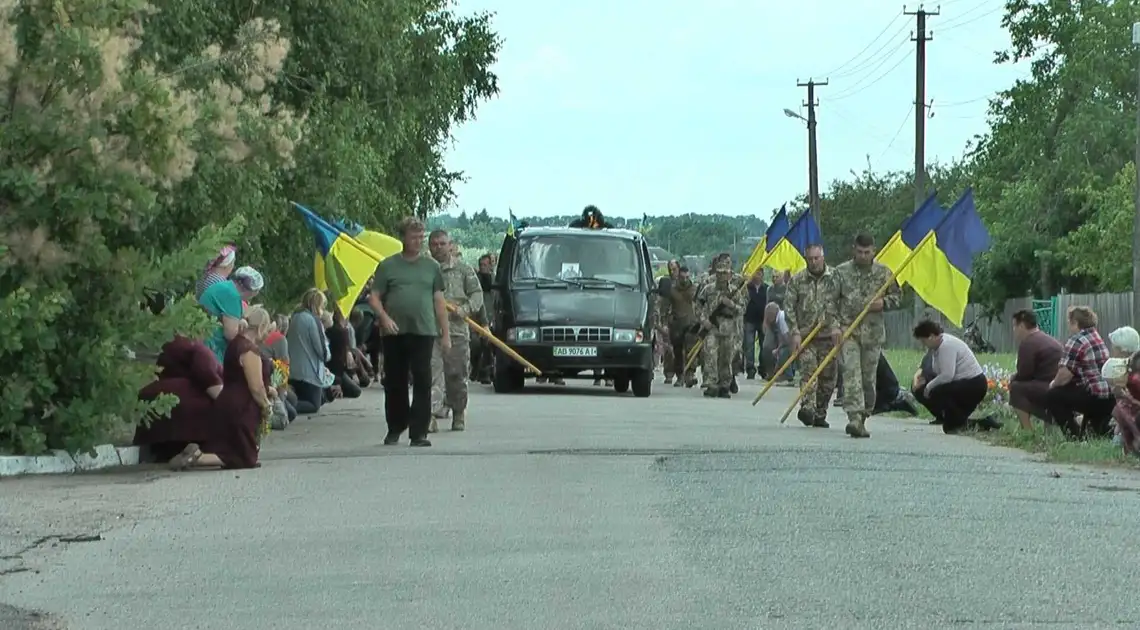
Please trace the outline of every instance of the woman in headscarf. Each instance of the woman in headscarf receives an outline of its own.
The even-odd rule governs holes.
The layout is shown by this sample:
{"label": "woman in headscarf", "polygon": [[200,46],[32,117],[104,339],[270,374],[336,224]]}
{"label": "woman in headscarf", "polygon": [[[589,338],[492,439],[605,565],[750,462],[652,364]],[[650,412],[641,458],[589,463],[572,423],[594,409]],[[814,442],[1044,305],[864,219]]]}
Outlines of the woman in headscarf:
{"label": "woman in headscarf", "polygon": [[1135,368],[1140,355],[1140,333],[1128,325],[1115,330],[1109,335],[1110,357],[1102,367],[1102,375],[1112,388],[1115,400],[1112,416],[1115,422],[1114,441],[1124,447],[1125,452],[1132,453],[1140,452],[1140,432],[1137,428],[1136,418],[1140,413],[1140,403],[1135,396],[1140,393],[1140,371]]}
{"label": "woman in headscarf", "polygon": [[211,286],[229,279],[236,261],[236,246],[228,245],[221,249],[221,253],[207,264],[202,275],[196,283],[195,292],[196,299],[200,299],[205,290]]}
{"label": "woman in headscarf", "polygon": [[[187,443],[201,437],[194,432],[202,420],[214,415],[214,403],[223,389],[222,367],[213,354],[203,343],[179,335],[163,346],[156,362],[160,370],[155,381],[142,388],[139,393],[139,400],[151,402],[164,394],[174,395],[179,400],[169,414],[152,417],[149,423],[137,427],[133,442],[137,446],[148,446],[155,458],[165,461],[177,454]],[[191,438],[186,437],[189,430]]]}
{"label": "woman in headscarf", "polygon": [[226,345],[239,334],[241,322],[245,308],[244,303],[256,296],[264,288],[264,280],[261,274],[251,267],[241,267],[234,271],[227,280],[215,283],[207,288],[199,299],[199,303],[208,314],[216,319],[218,324],[211,336],[207,338],[206,345],[214,352],[220,364],[224,360]]}

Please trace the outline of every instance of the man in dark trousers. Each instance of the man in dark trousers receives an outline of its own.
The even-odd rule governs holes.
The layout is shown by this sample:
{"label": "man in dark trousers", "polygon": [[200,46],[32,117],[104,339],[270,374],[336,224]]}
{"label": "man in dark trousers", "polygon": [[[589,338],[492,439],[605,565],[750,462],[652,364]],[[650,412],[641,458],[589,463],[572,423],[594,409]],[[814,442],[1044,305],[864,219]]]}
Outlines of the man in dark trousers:
{"label": "man in dark trousers", "polygon": [[[743,332],[742,349],[744,360],[744,369],[748,380],[754,379],[757,372],[757,345],[763,346],[764,310],[768,302],[768,287],[764,280],[764,270],[758,269],[752,276],[747,286],[748,300],[743,317]],[[768,374],[761,374],[762,378],[768,379]]]}
{"label": "man in dark trousers", "polygon": [[[426,228],[420,219],[410,216],[401,222],[399,232],[403,245],[402,254],[388,257],[378,265],[369,304],[377,316],[382,331],[386,373],[385,388],[385,410],[388,432],[384,440],[385,445],[397,445],[404,430],[408,431],[412,447],[431,447],[427,437],[431,414],[432,354],[437,336],[442,350],[447,351],[451,346],[443,276],[439,263],[430,257],[421,255]],[[413,391],[409,404],[409,384]]]}

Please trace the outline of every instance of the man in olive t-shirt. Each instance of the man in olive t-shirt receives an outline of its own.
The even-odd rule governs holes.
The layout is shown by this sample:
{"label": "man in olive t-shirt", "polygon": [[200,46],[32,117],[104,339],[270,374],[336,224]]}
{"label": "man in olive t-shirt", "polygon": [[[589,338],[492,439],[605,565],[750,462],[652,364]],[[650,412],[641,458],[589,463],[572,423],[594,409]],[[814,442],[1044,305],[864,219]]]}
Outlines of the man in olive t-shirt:
{"label": "man in olive t-shirt", "polygon": [[[450,348],[446,305],[443,294],[444,284],[440,266],[434,259],[421,255],[424,238],[424,224],[418,219],[413,217],[403,220],[400,231],[404,249],[401,254],[387,258],[378,265],[374,279],[370,304],[377,315],[383,337],[385,369],[385,412],[388,430],[384,443],[388,445],[396,444],[404,430],[408,430],[412,446],[430,446],[427,436],[431,410],[431,356],[436,337],[440,335],[442,348]],[[409,404],[408,396],[409,376],[413,393]]]}

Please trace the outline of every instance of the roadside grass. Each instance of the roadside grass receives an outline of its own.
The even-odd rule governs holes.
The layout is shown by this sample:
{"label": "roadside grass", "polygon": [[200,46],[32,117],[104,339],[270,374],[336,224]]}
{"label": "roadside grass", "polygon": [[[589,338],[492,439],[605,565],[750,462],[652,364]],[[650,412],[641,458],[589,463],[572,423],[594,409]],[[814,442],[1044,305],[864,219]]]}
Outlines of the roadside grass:
{"label": "roadside grass", "polygon": [[[1015,448],[1032,453],[1043,454],[1048,462],[1140,468],[1140,459],[1124,454],[1123,449],[1105,438],[1082,441],[1067,440],[1058,429],[1035,422],[1035,431],[1026,431],[1021,428],[1011,408],[1004,401],[985,405],[975,416],[992,414],[1003,422],[1002,429],[994,431],[970,432],[971,436],[992,445]],[[909,388],[913,374],[918,369],[924,354],[920,349],[888,349],[883,352],[903,387]],[[1016,355],[1007,353],[978,354],[979,361],[989,370],[999,373],[1013,373],[1016,363]],[[931,417],[928,411],[920,406],[920,417],[928,421]]]}

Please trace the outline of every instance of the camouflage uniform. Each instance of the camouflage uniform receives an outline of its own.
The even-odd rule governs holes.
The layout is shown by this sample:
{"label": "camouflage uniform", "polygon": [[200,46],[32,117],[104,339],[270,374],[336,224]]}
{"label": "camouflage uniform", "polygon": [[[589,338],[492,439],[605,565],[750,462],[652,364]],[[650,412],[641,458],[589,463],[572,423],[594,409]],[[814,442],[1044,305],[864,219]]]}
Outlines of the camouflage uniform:
{"label": "camouflage uniform", "polygon": [[[838,324],[838,313],[839,287],[835,270],[826,266],[824,271],[817,275],[805,269],[794,276],[787,285],[783,306],[787,325],[793,335],[798,334],[803,342],[817,323],[822,322],[823,326],[812,341],[803,348],[799,359],[801,372],[806,380],[815,372],[820,363],[833,348],[835,343],[834,332]],[[828,428],[826,418],[829,401],[835,389],[838,369],[836,362],[832,360],[822,372],[816,382],[805,388],[797,417],[804,425]]]}
{"label": "camouflage uniform", "polygon": [[435,342],[432,355],[432,405],[433,415],[430,431],[437,430],[437,418],[446,417],[448,407],[452,411],[453,430],[462,430],[465,426],[465,412],[468,401],[468,373],[470,362],[470,329],[463,317],[473,317],[483,312],[484,305],[482,288],[474,269],[456,258],[440,265],[444,281],[444,297],[451,304],[458,307],[459,313],[449,313],[448,323],[451,341],[451,349],[443,353],[439,338]]}
{"label": "camouflage uniform", "polygon": [[[730,388],[733,377],[732,362],[742,343],[737,335],[738,327],[737,321],[743,314],[748,293],[741,290],[742,278],[732,275],[728,262],[718,264],[717,271],[730,273],[724,286],[719,286],[715,275],[698,290],[696,297],[696,307],[703,326],[710,323],[712,327],[705,338],[705,352],[702,370],[705,387],[705,396],[730,398]],[[709,321],[719,305],[721,309],[716,322]],[[732,306],[723,308],[722,298],[731,298]]]}
{"label": "camouflage uniform", "polygon": [[[844,383],[843,407],[848,417],[847,433],[853,437],[871,437],[864,425],[874,407],[876,395],[875,382],[879,358],[886,336],[883,312],[869,312],[843,345],[841,366]],[[833,270],[839,284],[839,325],[847,330],[876,293],[891,277],[891,271],[884,265],[875,261],[863,268],[852,261],[846,261]],[[899,286],[893,282],[883,298],[884,310],[897,307],[900,297]]]}
{"label": "camouflage uniform", "polygon": [[666,385],[671,382],[675,372],[673,348],[671,341],[669,325],[669,296],[658,294],[655,298],[656,306],[655,311],[656,317],[654,326],[658,335],[657,341],[660,346],[660,359]]}
{"label": "camouflage uniform", "polygon": [[[698,340],[693,330],[695,323],[694,299],[698,288],[690,281],[683,287],[679,281],[674,282],[667,295],[662,301],[659,313],[661,320],[668,328],[668,356],[673,361],[672,365],[666,365],[666,375],[672,373],[675,378],[674,387],[684,386],[692,387],[696,381],[695,374],[696,364],[683,374],[677,372],[676,362],[680,361],[682,370],[689,353]],[[680,356],[675,355],[678,350],[684,353]]]}

